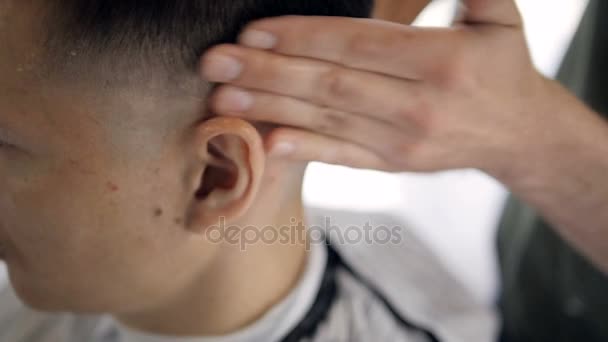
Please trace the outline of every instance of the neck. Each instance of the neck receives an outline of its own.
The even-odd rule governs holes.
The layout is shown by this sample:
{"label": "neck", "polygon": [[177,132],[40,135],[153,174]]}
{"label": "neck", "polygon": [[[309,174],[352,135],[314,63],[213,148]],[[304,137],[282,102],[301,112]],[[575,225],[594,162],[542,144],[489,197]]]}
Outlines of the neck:
{"label": "neck", "polygon": [[[247,228],[252,233],[251,227],[255,227],[256,238],[249,238],[248,234],[237,243],[233,241],[225,242],[221,247],[213,264],[200,275],[195,283],[170,304],[155,312],[119,318],[123,323],[136,329],[158,334],[176,336],[210,336],[225,335],[236,331],[254,322],[285,297],[296,284],[304,267],[306,256],[306,238],[301,197],[301,189],[303,172],[289,172],[276,168],[267,168],[266,180],[255,207],[234,225]],[[259,238],[263,228],[266,233],[270,227],[276,232],[277,240]],[[286,226],[292,237],[288,243],[279,240],[284,236]]]}

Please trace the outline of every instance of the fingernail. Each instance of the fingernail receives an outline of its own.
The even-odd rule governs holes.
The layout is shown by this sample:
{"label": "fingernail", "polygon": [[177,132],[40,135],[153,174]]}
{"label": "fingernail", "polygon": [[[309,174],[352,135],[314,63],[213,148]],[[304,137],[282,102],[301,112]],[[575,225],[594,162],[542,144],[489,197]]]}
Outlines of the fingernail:
{"label": "fingernail", "polygon": [[239,77],[243,69],[242,63],[235,58],[230,56],[214,54],[208,57],[205,62],[203,70],[203,75],[209,82],[226,82],[231,81]]}
{"label": "fingernail", "polygon": [[220,112],[240,112],[248,110],[252,107],[253,103],[253,97],[249,92],[236,88],[230,87],[220,92],[220,95],[217,100],[216,109]]}
{"label": "fingernail", "polygon": [[271,152],[271,156],[276,157],[284,157],[289,155],[293,153],[296,149],[295,144],[294,144],[290,142],[281,142],[279,143],[278,143],[273,147]]}
{"label": "fingernail", "polygon": [[244,45],[249,47],[263,49],[270,49],[276,46],[278,40],[276,36],[270,33],[262,31],[256,30],[251,29],[244,32],[240,37],[239,42]]}

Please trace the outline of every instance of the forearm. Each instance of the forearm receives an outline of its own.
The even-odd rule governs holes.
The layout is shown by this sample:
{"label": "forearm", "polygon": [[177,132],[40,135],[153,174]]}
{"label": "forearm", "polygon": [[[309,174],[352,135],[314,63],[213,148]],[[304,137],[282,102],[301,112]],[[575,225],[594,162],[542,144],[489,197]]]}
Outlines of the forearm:
{"label": "forearm", "polygon": [[[558,103],[553,116],[558,120],[563,114],[575,120],[568,123],[571,134],[562,134],[561,139],[546,139],[554,142],[543,146],[530,146],[518,170],[500,177],[515,194],[536,209],[557,231],[560,235],[604,272],[608,273],[608,123],[598,115],[568,94],[566,101]],[[566,131],[558,130],[541,133],[546,135],[559,134]],[[543,141],[541,136],[538,141]]]}

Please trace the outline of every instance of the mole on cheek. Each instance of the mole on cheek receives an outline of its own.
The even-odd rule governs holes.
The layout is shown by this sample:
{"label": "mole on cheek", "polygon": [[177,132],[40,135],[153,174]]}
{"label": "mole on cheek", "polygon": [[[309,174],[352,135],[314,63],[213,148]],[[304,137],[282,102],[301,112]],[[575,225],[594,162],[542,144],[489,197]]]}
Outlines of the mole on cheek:
{"label": "mole on cheek", "polygon": [[174,224],[181,225],[183,223],[183,219],[181,217],[177,217],[178,218],[175,218],[174,222],[176,223]]}
{"label": "mole on cheek", "polygon": [[120,189],[119,188],[115,183],[111,182],[107,182],[106,187],[107,185],[108,190],[112,192],[116,192]]}
{"label": "mole on cheek", "polygon": [[156,208],[154,211],[154,216],[157,217],[161,217],[163,215],[163,211],[162,208]]}

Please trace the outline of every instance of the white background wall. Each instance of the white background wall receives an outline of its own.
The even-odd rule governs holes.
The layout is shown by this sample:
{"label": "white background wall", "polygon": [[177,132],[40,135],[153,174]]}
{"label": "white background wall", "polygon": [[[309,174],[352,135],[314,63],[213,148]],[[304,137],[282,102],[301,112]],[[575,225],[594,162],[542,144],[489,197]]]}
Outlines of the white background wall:
{"label": "white background wall", "polygon": [[[453,171],[430,175],[404,174],[386,174],[378,172],[354,170],[321,164],[313,164],[308,171],[305,188],[305,201],[310,204],[344,209],[385,211],[401,217],[413,227],[417,234],[433,248],[453,273],[484,302],[492,304],[497,284],[497,272],[494,250],[494,237],[497,223],[506,195],[505,189],[493,179],[475,170]],[[588,0],[518,0],[525,21],[527,34],[535,64],[546,75],[554,75],[576,28]],[[456,0],[437,0],[418,18],[417,25],[426,26],[445,26],[450,22],[456,6]]]}

